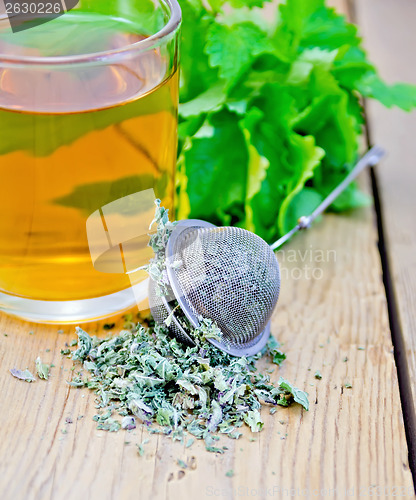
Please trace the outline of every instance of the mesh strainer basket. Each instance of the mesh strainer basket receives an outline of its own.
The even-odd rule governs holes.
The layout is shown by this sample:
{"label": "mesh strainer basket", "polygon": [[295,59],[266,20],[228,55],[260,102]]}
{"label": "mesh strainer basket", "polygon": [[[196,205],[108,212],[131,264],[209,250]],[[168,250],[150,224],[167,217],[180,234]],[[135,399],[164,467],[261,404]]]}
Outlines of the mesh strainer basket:
{"label": "mesh strainer basket", "polygon": [[210,338],[211,343],[230,354],[238,356],[257,354],[265,345],[270,335],[270,318],[279,296],[280,286],[280,273],[277,259],[273,252],[300,230],[307,229],[315,218],[323,212],[367,166],[375,166],[384,155],[384,149],[374,145],[357,163],[343,180],[315,209],[310,215],[300,217],[296,226],[270,246],[262,239],[249,231],[235,227],[218,227],[201,220],[187,220],[178,222],[168,240],[165,251],[169,296],[161,298],[157,292],[157,284],[150,279],[149,304],[155,321],[162,325],[169,318],[169,329],[180,341],[193,345],[192,330],[186,322],[197,328],[201,317],[215,321],[222,333],[221,342]]}
{"label": "mesh strainer basket", "polygon": [[156,293],[155,283],[150,280],[149,303],[154,320],[162,324],[170,314],[172,319],[168,328],[178,339],[191,345],[194,341],[175,311],[171,315],[176,300],[185,316],[192,326],[199,327],[199,317],[208,318],[216,322],[222,333],[222,340],[208,339],[211,343],[228,353],[236,356],[253,355],[263,348],[267,341],[270,333],[269,321],[279,295],[280,285],[280,273],[276,256],[264,240],[249,231],[235,227],[217,227],[204,221],[196,220],[187,220],[178,222],[170,237],[166,249],[166,264],[169,283],[172,294],[168,297],[159,297]]}

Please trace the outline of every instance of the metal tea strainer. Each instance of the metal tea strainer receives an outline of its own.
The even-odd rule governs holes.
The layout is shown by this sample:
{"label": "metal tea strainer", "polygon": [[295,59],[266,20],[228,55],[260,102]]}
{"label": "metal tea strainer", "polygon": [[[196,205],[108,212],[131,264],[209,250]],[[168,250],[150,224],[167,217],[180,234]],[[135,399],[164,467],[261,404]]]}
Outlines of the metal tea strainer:
{"label": "metal tea strainer", "polygon": [[222,333],[222,340],[208,339],[215,346],[232,355],[239,356],[256,354],[265,346],[270,334],[270,318],[278,299],[280,288],[279,264],[273,251],[286,241],[298,230],[308,228],[313,220],[324,211],[365,167],[376,165],[385,152],[376,146],[366,153],[343,181],[319,206],[311,215],[299,219],[297,226],[270,246],[260,237],[249,231],[235,227],[218,227],[201,220],[184,220],[177,223],[168,240],[165,251],[167,275],[171,294],[161,298],[156,292],[156,283],[150,278],[149,293],[149,303],[152,315],[157,323],[162,324],[169,318],[169,331],[180,340],[190,345],[195,345],[190,330],[185,327],[184,318],[194,327],[200,327],[200,317],[214,320]]}

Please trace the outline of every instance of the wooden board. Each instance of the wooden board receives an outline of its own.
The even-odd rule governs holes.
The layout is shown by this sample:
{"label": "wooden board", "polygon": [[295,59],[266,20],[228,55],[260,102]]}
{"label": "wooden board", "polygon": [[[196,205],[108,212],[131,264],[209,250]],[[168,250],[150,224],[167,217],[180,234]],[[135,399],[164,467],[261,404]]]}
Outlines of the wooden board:
{"label": "wooden board", "polygon": [[[58,333],[59,327],[31,325],[0,314],[0,498],[5,500],[50,499],[130,499],[171,498],[175,499],[256,497],[261,498],[315,497],[336,498],[370,496],[412,498],[413,488],[407,460],[407,450],[378,249],[374,209],[370,207],[340,216],[326,215],[310,232],[299,235],[279,255],[283,277],[281,297],[273,319],[272,333],[281,341],[288,358],[272,376],[275,381],[282,375],[310,393],[311,408],[308,413],[295,406],[279,410],[273,417],[263,410],[265,428],[250,442],[248,432],[238,441],[222,438],[220,443],[230,448],[223,456],[208,453],[198,442],[189,449],[162,436],[152,436],[141,458],[135,445],[148,435],[139,428],[131,432],[108,433],[97,431],[92,418],[95,412],[93,392],[68,387],[66,382],[71,376],[71,362],[61,359],[60,349],[75,337],[72,327],[63,327],[64,333]],[[39,354],[44,361],[55,363],[50,380],[29,384],[13,378],[7,370],[15,366],[34,370],[34,360]],[[102,324],[84,326],[91,333],[102,332]],[[187,470],[181,470],[176,463],[178,457],[189,464]],[[314,379],[315,370],[321,370],[322,380]],[[230,479],[224,473],[231,469],[236,473]],[[121,328],[122,320],[118,319],[116,328]],[[353,388],[344,387],[348,381]]]}
{"label": "wooden board", "polygon": [[[60,349],[74,337],[72,326],[64,328],[64,333],[57,333],[58,327],[37,326],[20,322],[4,315],[0,319],[0,489],[2,499],[153,498],[194,498],[198,496],[222,496],[230,498],[249,490],[261,498],[274,488],[276,498],[285,498],[284,489],[325,490],[335,498],[344,498],[344,490],[367,492],[372,485],[390,489],[402,488],[408,499],[412,491],[398,387],[382,282],[373,209],[368,208],[343,216],[328,215],[309,232],[298,236],[280,255],[283,280],[281,297],[273,320],[273,333],[283,344],[288,359],[272,376],[275,380],[282,375],[310,393],[311,408],[308,413],[295,406],[280,410],[273,416],[264,411],[265,428],[252,443],[247,434],[237,441],[222,437],[221,443],[231,448],[222,456],[211,455],[197,442],[189,449],[162,436],[152,436],[143,457],[138,455],[135,443],[140,443],[145,435],[140,428],[130,433],[97,431],[91,418],[94,413],[94,395],[86,390],[69,388],[66,384],[71,375],[69,360],[61,361]],[[13,378],[7,370],[15,366],[34,370],[34,359],[40,354],[43,360],[55,363],[50,380],[29,384]],[[176,462],[178,458],[189,462],[190,468],[182,472]],[[314,370],[321,370],[322,381],[314,378]],[[234,478],[225,477],[225,471],[234,469]],[[89,325],[88,330],[94,333],[99,325]],[[351,382],[352,388],[345,388],[345,382]],[[68,416],[74,423],[64,423]]]}
{"label": "wooden board", "polygon": [[[377,175],[382,205],[385,238],[397,308],[397,335],[401,335],[403,340],[400,356],[402,363],[408,365],[402,369],[409,379],[409,391],[406,395],[410,431],[416,447],[416,267],[416,213],[415,200],[416,178],[416,113],[407,114],[397,109],[388,110],[375,102],[369,102],[367,106],[372,140],[383,145],[388,152],[388,157],[377,170]],[[416,84],[415,58],[416,34],[414,23],[416,16],[416,3],[411,0],[399,0],[394,2],[387,0],[367,0],[362,2],[357,2],[356,14],[361,25],[369,55],[380,70],[382,76],[390,83],[401,81]]]}

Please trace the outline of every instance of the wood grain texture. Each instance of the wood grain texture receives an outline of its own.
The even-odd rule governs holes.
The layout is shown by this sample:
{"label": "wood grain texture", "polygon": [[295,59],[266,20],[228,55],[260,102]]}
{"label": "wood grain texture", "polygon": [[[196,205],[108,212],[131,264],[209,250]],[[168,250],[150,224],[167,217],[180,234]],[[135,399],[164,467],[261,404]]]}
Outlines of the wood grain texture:
{"label": "wood grain texture", "polygon": [[[416,112],[407,114],[399,110],[388,110],[375,102],[369,102],[367,106],[372,140],[383,145],[388,152],[388,157],[377,170],[377,176],[382,204],[385,237],[398,309],[398,319],[404,342],[403,361],[407,360],[412,396],[413,415],[416,415],[416,238],[415,200],[416,180]],[[415,54],[416,38],[414,23],[416,16],[416,3],[411,0],[367,0],[363,2],[357,2],[356,13],[362,29],[370,56],[379,69],[382,76],[389,82],[405,81],[416,84],[416,58]],[[416,440],[416,434],[412,437]]]}
{"label": "wood grain texture", "polygon": [[[279,255],[282,271],[282,292],[273,319],[272,332],[282,343],[288,359],[271,375],[274,381],[281,375],[309,392],[311,407],[308,413],[299,407],[281,408],[272,416],[264,408],[265,429],[250,442],[248,432],[238,441],[222,438],[220,443],[230,448],[224,455],[209,454],[198,441],[189,449],[163,436],[151,436],[143,457],[138,456],[136,445],[148,434],[139,428],[131,432],[108,433],[96,430],[93,392],[68,387],[66,382],[71,376],[71,361],[61,358],[59,350],[75,337],[73,327],[68,327],[42,326],[25,323],[0,314],[0,499],[5,500],[154,499],[235,498],[321,498],[370,497],[370,486],[382,487],[380,497],[413,498],[413,487],[407,460],[407,451],[378,250],[374,210],[370,207],[339,216],[327,215],[309,232],[297,236]],[[13,378],[8,371],[13,367],[34,369],[34,360],[39,354],[44,361],[55,363],[50,379],[29,384]],[[103,334],[101,323],[84,326],[91,333]],[[183,472],[176,463],[179,457],[190,466]],[[321,370],[322,380],[314,379],[315,370]],[[230,478],[224,475],[230,468],[236,473]],[[123,324],[119,317],[115,330]],[[74,423],[65,423],[68,416]],[[353,388],[344,387],[348,381]]]}
{"label": "wood grain texture", "polygon": [[[275,381],[282,375],[310,393],[311,410],[307,412],[296,406],[287,409],[279,408],[274,416],[263,410],[265,428],[250,442],[248,432],[238,441],[222,438],[220,444],[230,446],[223,456],[211,455],[197,442],[189,449],[162,436],[151,436],[143,457],[138,456],[136,445],[148,434],[139,428],[131,432],[108,433],[97,430],[91,418],[95,412],[94,394],[86,390],[70,388],[65,383],[71,378],[70,360],[61,360],[60,349],[74,337],[73,327],[63,327],[64,333],[57,333],[59,327],[30,325],[2,315],[0,321],[0,498],[5,499],[128,499],[217,497],[230,498],[245,496],[284,498],[305,494],[306,489],[315,497],[324,497],[317,491],[326,490],[326,498],[344,498],[346,488],[357,496],[360,491],[368,496],[371,485],[389,489],[398,488],[410,499],[413,490],[408,464],[401,409],[381,275],[372,207],[341,216],[328,215],[308,233],[299,235],[279,254],[283,279],[281,297],[273,319],[273,333],[282,343],[288,359],[272,376]],[[39,353],[44,361],[55,363],[50,380],[30,384],[13,378],[7,370],[15,366],[34,370],[34,361]],[[189,468],[182,472],[175,461],[179,458],[189,463]],[[100,332],[98,323],[87,326],[91,333]],[[232,479],[224,475],[230,468],[236,473]],[[314,379],[315,370],[321,370],[322,380]],[[352,388],[345,388],[345,382],[351,382]],[[116,328],[120,328],[123,321],[119,319]],[[64,423],[68,416],[74,423]]]}

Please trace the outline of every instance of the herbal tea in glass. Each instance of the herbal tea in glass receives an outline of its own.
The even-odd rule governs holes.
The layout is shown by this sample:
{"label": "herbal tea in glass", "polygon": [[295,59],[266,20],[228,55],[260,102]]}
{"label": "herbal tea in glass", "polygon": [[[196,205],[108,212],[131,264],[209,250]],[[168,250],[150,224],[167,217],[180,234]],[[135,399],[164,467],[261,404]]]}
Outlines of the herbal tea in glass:
{"label": "herbal tea in glass", "polygon": [[[77,321],[103,317],[132,305],[134,298],[129,277],[122,272],[104,273],[94,267],[91,257],[86,227],[90,215],[115,201],[136,193],[151,191],[166,207],[173,208],[178,99],[177,38],[180,12],[176,2],[129,2],[112,5],[111,11],[101,2],[80,2],[77,8],[55,19],[23,31],[12,33],[6,19],[0,20],[0,193],[3,209],[0,219],[0,308],[26,318],[42,321]],[[134,249],[136,263],[144,265],[152,252],[146,246],[146,238],[142,238],[140,245]],[[144,272],[134,279],[144,298],[146,287],[139,282],[146,277]],[[154,210],[152,205],[148,211],[151,220]]]}

